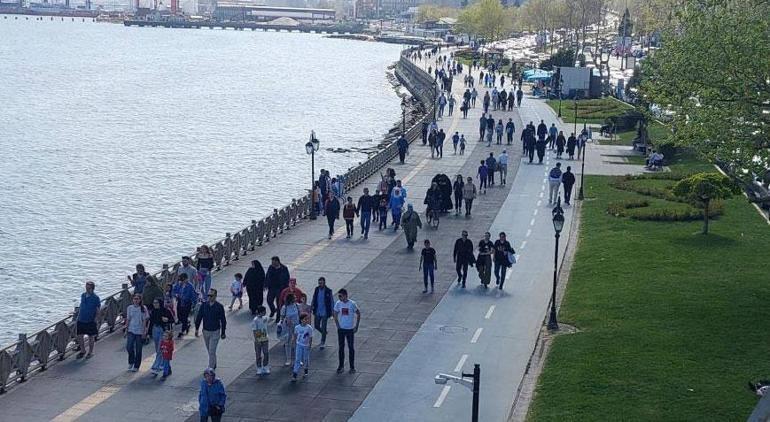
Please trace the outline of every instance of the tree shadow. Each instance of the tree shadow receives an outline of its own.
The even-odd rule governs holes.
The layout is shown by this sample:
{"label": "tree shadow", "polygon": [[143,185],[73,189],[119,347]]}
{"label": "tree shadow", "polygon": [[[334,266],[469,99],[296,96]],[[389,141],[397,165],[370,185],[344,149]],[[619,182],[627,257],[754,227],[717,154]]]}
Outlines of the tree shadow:
{"label": "tree shadow", "polygon": [[679,237],[672,240],[672,242],[680,246],[707,249],[718,249],[734,247],[738,242],[733,238],[711,233],[704,235],[698,231],[689,236]]}

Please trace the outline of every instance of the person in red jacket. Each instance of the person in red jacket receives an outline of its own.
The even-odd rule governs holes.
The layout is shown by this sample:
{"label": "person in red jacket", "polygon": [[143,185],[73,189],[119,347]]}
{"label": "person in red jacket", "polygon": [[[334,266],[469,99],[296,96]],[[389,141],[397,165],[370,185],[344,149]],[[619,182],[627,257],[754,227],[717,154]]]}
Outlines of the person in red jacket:
{"label": "person in red jacket", "polygon": [[297,282],[296,278],[290,278],[288,287],[282,290],[279,296],[279,309],[282,307],[286,300],[286,298],[289,294],[293,294],[296,300],[302,296],[306,296],[304,292],[297,286]]}
{"label": "person in red jacket", "polygon": [[342,214],[346,224],[346,238],[348,239],[352,238],[354,225],[354,220],[358,214],[356,206],[352,201],[352,197],[347,197],[345,205],[344,205]]}
{"label": "person in red jacket", "polygon": [[173,332],[169,330],[165,332],[164,337],[160,344],[160,348],[162,356],[163,364],[163,371],[162,380],[166,379],[172,373],[171,368],[170,361],[172,360],[173,356],[174,349]]}

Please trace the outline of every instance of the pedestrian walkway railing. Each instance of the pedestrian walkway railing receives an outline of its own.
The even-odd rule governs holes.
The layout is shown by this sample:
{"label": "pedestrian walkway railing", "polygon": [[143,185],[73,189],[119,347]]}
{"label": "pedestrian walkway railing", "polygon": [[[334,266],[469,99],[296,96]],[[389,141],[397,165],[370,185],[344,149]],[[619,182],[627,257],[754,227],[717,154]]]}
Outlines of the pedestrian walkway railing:
{"label": "pedestrian walkway railing", "polygon": [[[0,395],[10,388],[27,380],[30,376],[44,371],[52,365],[62,361],[78,352],[76,341],[76,323],[78,312],[77,306],[73,313],[32,334],[19,334],[17,342],[0,349]],[[259,220],[252,220],[250,225],[234,233],[226,233],[224,238],[209,244],[214,260],[214,270],[218,271],[281,234],[292,229],[310,215],[312,203],[309,193],[293,200],[285,207],[273,210],[272,214]],[[410,49],[403,52],[397,66],[397,74],[402,82],[423,105],[427,112],[409,127],[405,134],[409,143],[420,137],[423,121],[431,118],[433,109],[432,78],[409,60],[409,54],[414,50]],[[125,310],[131,303],[132,294],[128,284],[123,284],[121,290],[107,296],[102,301],[102,307],[97,316],[98,337],[104,337],[125,327]],[[398,154],[398,145],[394,142],[372,156],[366,161],[350,169],[343,177],[346,191],[356,187],[383,167]],[[182,262],[163,264],[161,269],[153,274],[162,286],[172,283]],[[190,256],[197,263],[197,253]]]}

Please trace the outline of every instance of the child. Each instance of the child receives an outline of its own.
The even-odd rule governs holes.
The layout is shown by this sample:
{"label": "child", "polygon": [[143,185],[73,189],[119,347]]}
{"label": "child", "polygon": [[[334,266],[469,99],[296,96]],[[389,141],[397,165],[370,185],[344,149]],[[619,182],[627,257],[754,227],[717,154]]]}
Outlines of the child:
{"label": "child", "polygon": [[160,380],[165,380],[172,373],[171,368],[170,362],[173,358],[174,346],[173,335],[173,331],[169,330],[164,332],[164,337],[160,344],[160,349],[162,356],[162,360],[163,374]]}
{"label": "child", "polygon": [[266,309],[263,305],[256,308],[257,315],[252,322],[252,329],[254,337],[254,343],[256,358],[257,375],[266,375],[270,374],[269,359],[269,341],[267,327],[268,321],[265,317],[266,313]]}
{"label": "child", "polygon": [[463,133],[463,136],[462,134],[459,141],[460,143],[460,155],[464,155],[465,150],[466,146],[466,141]]}
{"label": "child", "polygon": [[233,309],[233,305],[237,299],[239,303],[238,309],[239,311],[242,307],[243,279],[243,275],[240,273],[236,273],[230,287],[232,297],[229,309],[231,312]]}
{"label": "child", "polygon": [[291,381],[296,382],[300,367],[304,367],[303,379],[308,376],[310,357],[310,352],[312,345],[312,332],[313,328],[309,325],[310,316],[307,314],[302,314],[300,318],[300,324],[294,327],[294,332],[296,339],[296,348],[295,359]]}
{"label": "child", "polygon": [[303,294],[300,295],[300,298],[298,302],[298,307],[300,314],[309,314],[309,316],[312,312],[312,308],[307,302],[307,295],[303,293]]}
{"label": "child", "polygon": [[387,227],[387,214],[388,198],[386,194],[381,194],[381,198],[379,204],[378,210],[379,214],[379,229],[380,231]]}

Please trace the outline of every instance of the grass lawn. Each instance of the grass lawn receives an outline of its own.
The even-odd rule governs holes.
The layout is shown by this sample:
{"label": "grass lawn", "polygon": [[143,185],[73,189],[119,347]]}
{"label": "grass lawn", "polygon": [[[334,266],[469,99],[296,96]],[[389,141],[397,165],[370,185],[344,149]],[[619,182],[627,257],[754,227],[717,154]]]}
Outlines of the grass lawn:
{"label": "grass lawn", "polygon": [[[578,123],[603,124],[606,118],[622,114],[626,110],[631,109],[634,107],[609,97],[607,98],[582,100],[577,101],[577,109]],[[562,120],[566,123],[575,123],[575,102],[571,100],[562,100]],[[554,100],[548,100],[547,103],[557,114],[559,109],[559,99]]]}
{"label": "grass lawn", "polygon": [[[668,127],[656,121],[654,121],[648,125],[648,134],[651,142],[655,143],[664,139],[671,133]],[[632,145],[633,140],[636,136],[636,130],[630,130],[632,131],[619,132],[612,141],[608,140],[602,140],[601,144],[620,145]]]}
{"label": "grass lawn", "polygon": [[[638,221],[609,215],[606,211],[609,202],[627,199],[648,199],[651,206],[667,206],[664,201],[611,187],[612,176],[587,176],[579,246],[560,316],[561,321],[578,327],[581,332],[556,338],[547,359],[528,418],[532,421],[685,421],[728,421],[745,420],[758,400],[745,388],[746,380],[770,377],[770,340],[763,323],[770,318],[770,285],[766,260],[770,244],[770,228],[741,195],[724,202],[724,216],[712,221],[710,235],[700,235],[702,222],[664,222]],[[674,157],[672,169],[704,171],[714,168],[685,157]],[[662,184],[659,180],[643,180],[638,183]]]}

